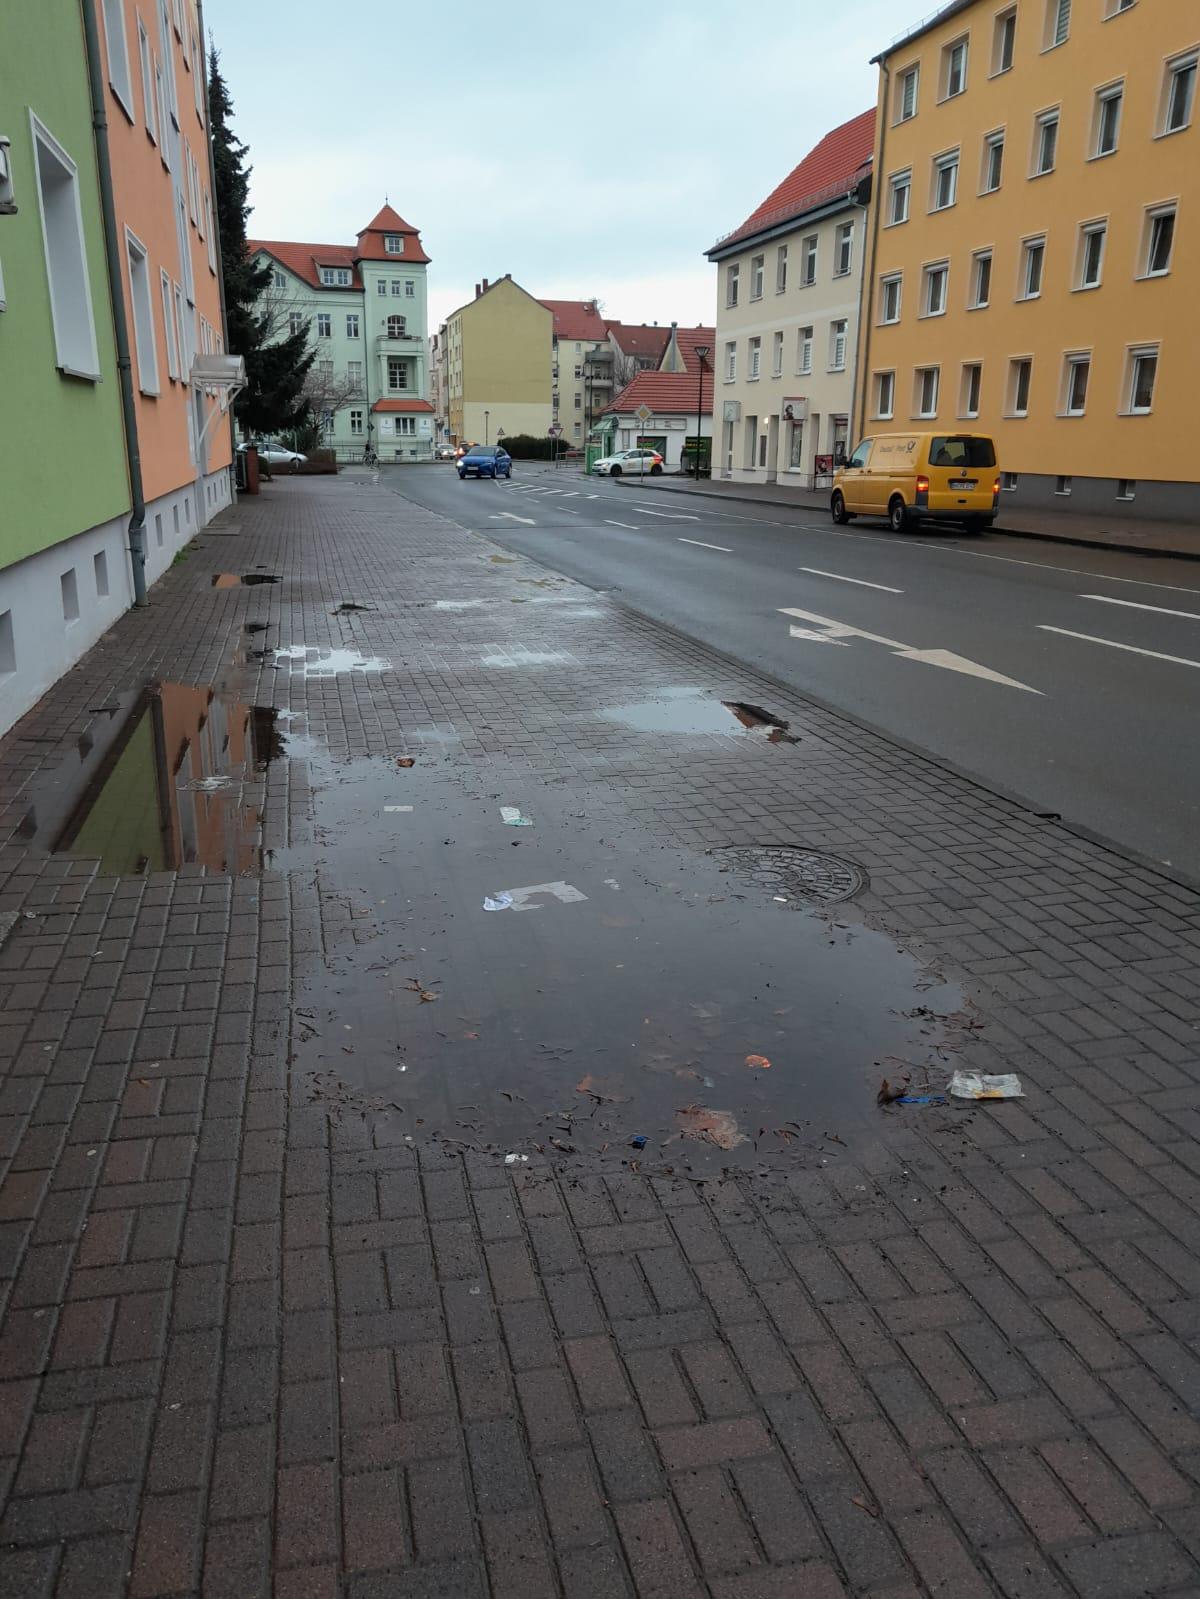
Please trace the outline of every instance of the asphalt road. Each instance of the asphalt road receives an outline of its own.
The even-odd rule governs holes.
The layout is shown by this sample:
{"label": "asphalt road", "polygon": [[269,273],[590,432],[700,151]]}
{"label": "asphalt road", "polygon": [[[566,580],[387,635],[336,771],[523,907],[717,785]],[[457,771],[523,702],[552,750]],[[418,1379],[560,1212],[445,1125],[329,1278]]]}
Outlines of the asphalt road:
{"label": "asphalt road", "polygon": [[511,482],[459,481],[451,466],[385,470],[387,487],[662,621],[1029,804],[1196,880],[1200,870],[1200,567],[1183,561],[996,535],[968,538],[950,530],[895,535],[882,523],[859,521],[841,530],[809,510],[730,504],[584,478],[577,470],[518,464]]}

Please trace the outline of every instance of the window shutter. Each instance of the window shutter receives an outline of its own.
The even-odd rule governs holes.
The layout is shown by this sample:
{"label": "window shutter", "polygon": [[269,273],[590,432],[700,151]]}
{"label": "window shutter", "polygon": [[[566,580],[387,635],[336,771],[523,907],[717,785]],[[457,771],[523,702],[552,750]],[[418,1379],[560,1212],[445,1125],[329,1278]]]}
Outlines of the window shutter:
{"label": "window shutter", "polygon": [[1071,0],[1058,0],[1058,6],[1055,31],[1055,43],[1060,44],[1066,40],[1069,34],[1071,11]]}

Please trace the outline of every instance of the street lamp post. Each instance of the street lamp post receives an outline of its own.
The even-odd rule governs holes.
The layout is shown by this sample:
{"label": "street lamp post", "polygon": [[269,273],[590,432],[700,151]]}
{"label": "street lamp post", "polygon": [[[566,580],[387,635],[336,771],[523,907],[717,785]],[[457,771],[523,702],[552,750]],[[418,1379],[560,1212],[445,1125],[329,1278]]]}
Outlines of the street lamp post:
{"label": "street lamp post", "polygon": [[489,424],[490,412],[486,408],[484,412],[485,424],[485,446],[489,443]]}
{"label": "street lamp post", "polygon": [[699,481],[700,475],[701,438],[702,430],[702,399],[703,377],[705,362],[710,353],[710,346],[697,344],[694,348],[699,367],[698,378],[697,429],[694,472],[695,479]]}

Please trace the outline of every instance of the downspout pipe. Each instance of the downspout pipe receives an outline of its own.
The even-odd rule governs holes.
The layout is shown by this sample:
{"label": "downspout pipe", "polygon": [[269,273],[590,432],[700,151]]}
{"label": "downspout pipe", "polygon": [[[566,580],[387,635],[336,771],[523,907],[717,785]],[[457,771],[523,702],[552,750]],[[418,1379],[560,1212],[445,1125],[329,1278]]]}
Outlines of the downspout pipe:
{"label": "downspout pipe", "polygon": [[[222,324],[223,347],[226,353],[239,353],[230,351],[228,318],[216,184],[215,163],[213,154],[209,105],[208,56],[205,28],[203,0],[197,0],[197,23],[199,31],[199,69],[202,73],[204,86],[204,126],[210,193],[212,200],[210,224],[218,267],[217,276]],[[231,455],[229,470],[231,483],[231,502],[236,503],[236,476],[237,444],[234,411],[231,403],[228,414]],[[193,70],[197,70],[197,63],[193,62]]]}
{"label": "downspout pipe", "polygon": [[92,109],[92,120],[101,200],[106,260],[117,357],[117,367],[131,499],[128,542],[135,606],[146,607],[145,554],[145,504],[133,383],[128,321],[126,314],[108,138],[108,126],[97,23],[93,0],[80,0],[85,39]]}
{"label": "downspout pipe", "polygon": [[877,57],[881,75],[879,106],[879,139],[878,158],[872,165],[872,223],[869,261],[864,262],[863,282],[860,286],[860,312],[857,346],[855,385],[852,402],[858,417],[857,429],[852,423],[851,432],[854,439],[860,438],[865,427],[866,411],[866,389],[869,382],[870,370],[872,292],[875,280],[881,208],[887,201],[885,153],[890,102],[890,70],[886,57]]}

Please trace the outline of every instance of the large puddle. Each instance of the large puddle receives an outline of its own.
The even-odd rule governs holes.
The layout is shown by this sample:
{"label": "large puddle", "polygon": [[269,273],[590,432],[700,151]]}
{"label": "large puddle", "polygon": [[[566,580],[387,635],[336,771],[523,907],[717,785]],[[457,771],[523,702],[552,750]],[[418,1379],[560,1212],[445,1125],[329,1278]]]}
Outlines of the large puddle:
{"label": "large puddle", "polygon": [[788,732],[789,723],[759,706],[747,703],[714,699],[698,687],[682,686],[660,690],[654,698],[644,701],[607,707],[597,713],[601,719],[615,722],[636,731],[696,735],[714,734],[728,736],[754,735],[772,743],[799,743],[798,738]]}

